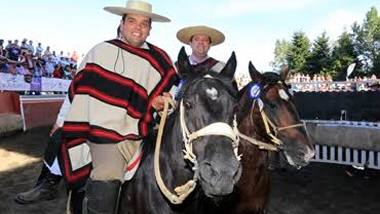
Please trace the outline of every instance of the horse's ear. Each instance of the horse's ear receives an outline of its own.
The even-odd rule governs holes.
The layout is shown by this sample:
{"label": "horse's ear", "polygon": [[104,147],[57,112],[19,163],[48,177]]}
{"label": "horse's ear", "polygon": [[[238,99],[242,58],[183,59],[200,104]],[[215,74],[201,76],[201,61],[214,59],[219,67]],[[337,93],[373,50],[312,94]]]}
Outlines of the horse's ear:
{"label": "horse's ear", "polygon": [[255,67],[252,63],[253,62],[249,61],[249,73],[252,80],[252,81],[257,82],[261,82],[262,80],[262,75]]}
{"label": "horse's ear", "polygon": [[234,80],[234,75],[236,70],[237,64],[235,52],[232,52],[232,53],[225,66],[220,73],[221,74],[224,76],[228,77],[232,80]]}
{"label": "horse's ear", "polygon": [[280,77],[283,78],[281,79],[285,81],[286,80],[288,75],[289,75],[290,71],[290,66],[288,66],[284,67],[284,68],[280,74]]}
{"label": "horse's ear", "polygon": [[193,69],[192,65],[190,64],[189,59],[184,46],[182,46],[179,53],[177,63],[176,62],[178,73],[180,77],[185,79]]}

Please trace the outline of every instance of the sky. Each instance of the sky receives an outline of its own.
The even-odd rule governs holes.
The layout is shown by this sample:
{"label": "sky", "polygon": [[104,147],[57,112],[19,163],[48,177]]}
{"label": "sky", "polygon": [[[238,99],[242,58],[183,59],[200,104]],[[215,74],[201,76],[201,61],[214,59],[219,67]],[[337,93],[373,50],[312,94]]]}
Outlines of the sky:
{"label": "sky", "polygon": [[[242,74],[247,72],[250,60],[259,71],[271,71],[270,62],[274,60],[274,50],[276,40],[283,40],[291,41],[294,32],[303,31],[311,41],[326,31],[332,43],[346,29],[350,30],[350,26],[355,22],[362,24],[366,14],[373,6],[380,10],[380,0],[231,0],[144,0],[152,4],[154,12],[172,19],[171,23],[153,23],[151,31],[147,41],[162,48],[169,54],[173,61],[176,61],[180,48],[185,45],[187,53],[191,53],[190,47],[179,42],[176,37],[177,31],[185,27],[196,25],[206,25],[222,31],[226,37],[225,42],[210,49],[209,55],[221,61],[227,61],[234,50],[237,58],[237,72]],[[103,41],[115,38],[116,34],[116,29],[120,21],[120,16],[109,13],[102,9],[107,6],[125,6],[127,0],[4,0],[0,0],[1,9],[1,16],[0,39],[8,40],[23,39],[33,40],[34,45],[41,41],[43,47],[48,46],[58,54],[61,50],[66,54],[75,51],[81,55],[86,53],[95,45]]]}

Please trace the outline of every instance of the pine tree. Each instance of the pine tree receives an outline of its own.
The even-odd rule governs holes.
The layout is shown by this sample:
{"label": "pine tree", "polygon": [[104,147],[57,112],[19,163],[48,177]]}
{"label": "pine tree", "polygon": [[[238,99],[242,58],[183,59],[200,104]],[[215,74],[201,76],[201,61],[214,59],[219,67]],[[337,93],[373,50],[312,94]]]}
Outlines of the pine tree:
{"label": "pine tree", "polygon": [[333,48],[331,57],[332,59],[332,63],[331,74],[334,80],[346,81],[346,72],[349,65],[353,63],[356,63],[355,69],[353,73],[357,73],[357,72],[360,68],[359,63],[356,52],[355,51],[354,43],[352,37],[349,32],[346,31],[348,30],[344,30],[344,31],[339,37],[336,43]]}
{"label": "pine tree", "polygon": [[289,64],[289,63],[287,60],[287,56],[288,56],[290,51],[291,43],[283,39],[284,40],[276,40],[274,54],[274,61],[273,61],[270,63],[274,70],[282,70],[285,66]]}
{"label": "pine tree", "polygon": [[355,49],[359,55],[364,66],[363,68],[365,73],[369,75],[372,73],[379,73],[379,70],[375,71],[376,68],[374,67],[375,63],[377,66],[377,59],[379,58],[380,50],[380,17],[378,16],[378,12],[375,7],[371,7],[370,11],[367,13],[362,25],[354,23],[352,27],[354,38],[355,45]]}
{"label": "pine tree", "polygon": [[308,58],[307,59],[307,66],[308,74],[311,76],[315,74],[319,74],[323,73],[327,74],[328,72],[331,68],[331,56],[329,42],[329,37],[327,37],[326,32],[322,32],[321,36],[317,37],[313,44],[313,46],[310,54]]}
{"label": "pine tree", "polygon": [[307,64],[306,63],[308,58],[310,54],[310,48],[311,46],[310,41],[303,31],[299,31],[295,32],[293,36],[289,53],[287,57],[287,62],[288,60],[289,64],[294,71],[297,72],[307,73],[306,69]]}

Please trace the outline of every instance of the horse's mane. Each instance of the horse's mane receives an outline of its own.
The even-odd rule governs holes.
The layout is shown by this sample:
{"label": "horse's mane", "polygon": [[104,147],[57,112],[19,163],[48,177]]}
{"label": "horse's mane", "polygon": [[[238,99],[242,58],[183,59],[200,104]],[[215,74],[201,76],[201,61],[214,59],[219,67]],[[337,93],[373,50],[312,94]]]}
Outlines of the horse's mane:
{"label": "horse's mane", "polygon": [[262,79],[264,80],[262,84],[263,85],[268,85],[277,83],[279,81],[283,81],[280,76],[280,75],[276,74],[278,73],[272,72],[266,72],[262,74],[264,78]]}
{"label": "horse's mane", "polygon": [[[246,85],[240,90],[239,89],[238,96],[240,100],[241,98],[246,93],[252,82],[251,82]],[[251,109],[251,105],[247,105],[248,104],[244,105],[238,105],[243,108],[238,110],[243,113],[241,114],[243,115],[247,115],[250,109]],[[248,99],[249,99],[248,95],[247,98]]]}
{"label": "horse's mane", "polygon": [[[142,157],[141,161],[144,161],[148,156],[147,154],[155,152],[156,142],[157,141],[158,129],[153,129],[149,132],[148,136],[143,139],[142,144],[142,150],[144,151],[144,155]],[[172,114],[168,115],[166,122],[165,127],[172,127],[174,122],[174,119],[173,119],[177,113],[175,110]],[[159,120],[158,123],[160,122]]]}
{"label": "horse's mane", "polygon": [[146,159],[147,155],[146,154],[150,153],[154,153],[156,141],[157,134],[157,130],[152,130],[147,137],[143,139],[142,144],[143,145],[142,150],[144,153],[144,154],[141,161],[145,161],[143,160]]}

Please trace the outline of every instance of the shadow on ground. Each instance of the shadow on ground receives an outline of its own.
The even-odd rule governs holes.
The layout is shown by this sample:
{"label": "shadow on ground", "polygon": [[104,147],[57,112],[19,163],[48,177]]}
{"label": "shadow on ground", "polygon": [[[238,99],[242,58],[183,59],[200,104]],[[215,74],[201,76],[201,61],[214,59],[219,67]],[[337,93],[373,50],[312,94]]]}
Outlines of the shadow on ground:
{"label": "shadow on ground", "polygon": [[20,132],[10,135],[0,137],[0,214],[64,214],[66,205],[66,191],[63,183],[59,187],[59,194],[58,198],[50,201],[41,202],[36,204],[24,205],[17,204],[13,199],[18,193],[30,190],[33,187],[40,172],[42,162],[42,158],[50,130],[50,127],[44,127],[40,128],[36,128],[25,132]]}

